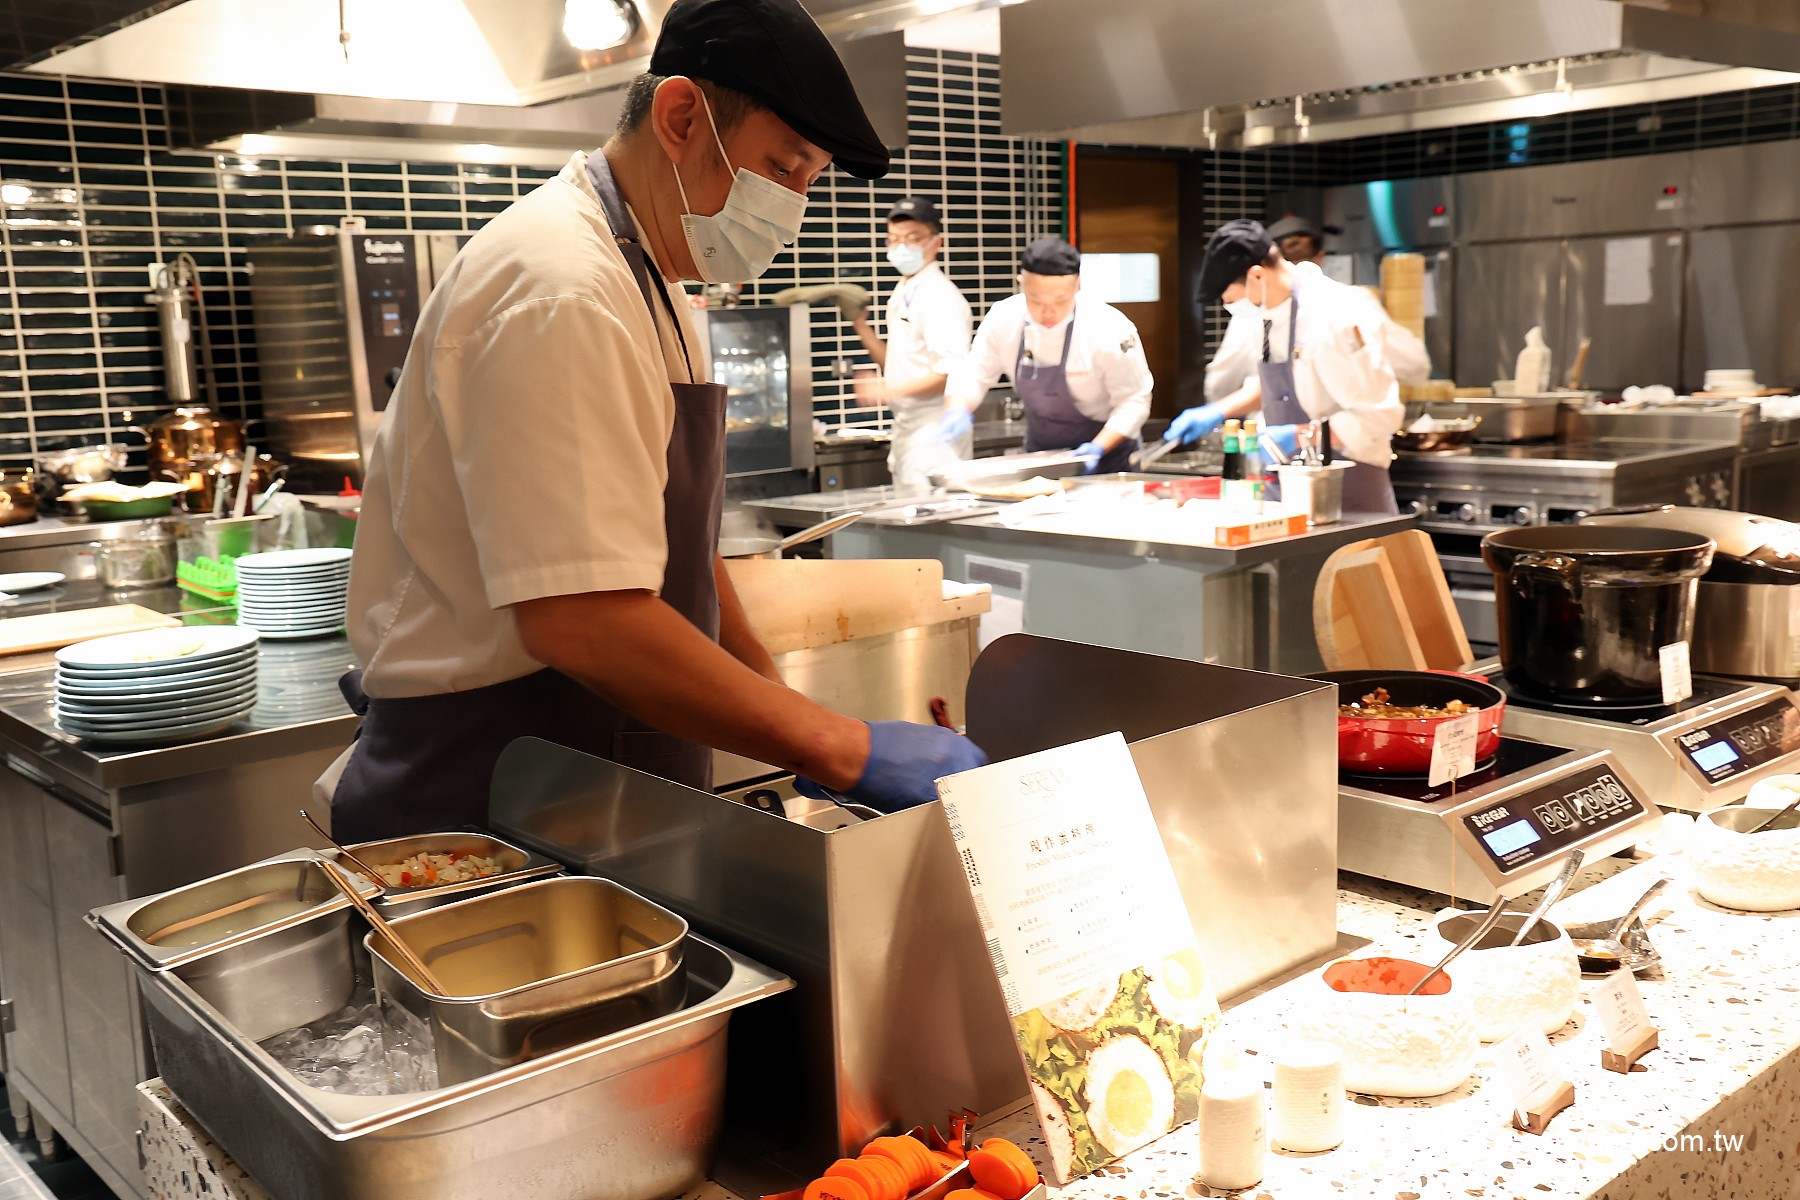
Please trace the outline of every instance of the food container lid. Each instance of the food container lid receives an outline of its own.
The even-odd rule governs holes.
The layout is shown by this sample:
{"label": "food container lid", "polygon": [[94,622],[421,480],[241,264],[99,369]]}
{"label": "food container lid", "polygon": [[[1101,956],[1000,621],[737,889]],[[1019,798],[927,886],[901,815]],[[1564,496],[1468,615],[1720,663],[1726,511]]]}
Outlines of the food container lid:
{"label": "food container lid", "polygon": [[[160,973],[350,904],[326,876],[320,853],[303,848],[162,893],[92,910],[86,919],[140,967]],[[380,890],[357,875],[350,876],[360,895],[374,897]]]}

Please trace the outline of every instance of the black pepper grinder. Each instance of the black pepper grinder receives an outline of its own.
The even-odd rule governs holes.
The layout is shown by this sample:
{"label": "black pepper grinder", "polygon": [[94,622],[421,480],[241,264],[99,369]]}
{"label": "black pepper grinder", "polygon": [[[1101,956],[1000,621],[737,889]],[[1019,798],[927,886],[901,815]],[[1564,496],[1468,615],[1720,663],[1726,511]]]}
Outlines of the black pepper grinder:
{"label": "black pepper grinder", "polygon": [[1329,419],[1320,422],[1320,440],[1322,465],[1330,466],[1333,459],[1333,450],[1331,441]]}

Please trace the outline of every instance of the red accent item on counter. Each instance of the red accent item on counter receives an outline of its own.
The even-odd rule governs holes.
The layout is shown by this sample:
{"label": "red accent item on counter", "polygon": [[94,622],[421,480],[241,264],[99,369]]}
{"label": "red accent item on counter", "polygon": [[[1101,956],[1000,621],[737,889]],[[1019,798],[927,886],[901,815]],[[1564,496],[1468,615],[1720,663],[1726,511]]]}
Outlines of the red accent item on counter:
{"label": "red accent item on counter", "polygon": [[344,477],[343,486],[338,495],[342,497],[360,497],[362,493],[354,485],[351,477]]}
{"label": "red accent item on counter", "polygon": [[[1457,672],[1360,671],[1316,673],[1313,677],[1340,683],[1340,703],[1354,702],[1356,696],[1380,686],[1396,694],[1395,703],[1442,705],[1451,699],[1487,700],[1478,711],[1478,731],[1474,754],[1478,764],[1498,753],[1507,697],[1487,679]],[[1341,716],[1338,720],[1338,754],[1340,767],[1353,772],[1368,773],[1426,774],[1430,771],[1432,746],[1438,725],[1469,714],[1438,717],[1372,718]],[[1457,690],[1418,693],[1416,681],[1423,679],[1428,685],[1432,676],[1463,682]],[[1471,680],[1478,688],[1466,687]]]}

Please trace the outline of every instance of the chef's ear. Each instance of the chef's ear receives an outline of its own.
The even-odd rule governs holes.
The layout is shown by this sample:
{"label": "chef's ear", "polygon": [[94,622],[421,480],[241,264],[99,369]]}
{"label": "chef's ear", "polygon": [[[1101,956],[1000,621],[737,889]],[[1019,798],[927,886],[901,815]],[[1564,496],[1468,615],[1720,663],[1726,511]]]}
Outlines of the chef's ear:
{"label": "chef's ear", "polygon": [[687,165],[694,155],[704,153],[704,148],[712,145],[713,137],[699,85],[690,78],[671,75],[658,85],[651,105],[650,122],[653,133],[669,158],[678,166]]}

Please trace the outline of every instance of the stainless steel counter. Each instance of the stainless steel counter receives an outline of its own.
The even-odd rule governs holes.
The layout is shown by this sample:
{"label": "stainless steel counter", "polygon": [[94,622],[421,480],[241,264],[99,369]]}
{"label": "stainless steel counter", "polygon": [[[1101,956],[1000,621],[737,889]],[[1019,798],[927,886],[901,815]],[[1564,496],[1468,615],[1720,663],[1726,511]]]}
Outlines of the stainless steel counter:
{"label": "stainless steel counter", "polygon": [[[90,909],[177,886],[313,841],[295,810],[309,804],[312,782],[351,739],[356,724],[335,684],[352,659],[345,638],[306,642],[266,642],[259,648],[257,705],[249,719],[222,735],[180,745],[105,749],[87,746],[57,730],[52,714],[54,666],[0,662],[0,843],[8,865],[0,874],[0,995],[8,1001],[7,1082],[122,1198],[146,1195],[137,1151],[134,1086],[152,1073],[135,988],[117,957],[82,924]],[[177,588],[108,594],[88,579],[0,608],[0,617],[128,602],[171,613],[195,611]]]}
{"label": "stainless steel counter", "polygon": [[1234,666],[1296,674],[1322,667],[1312,629],[1312,591],[1323,562],[1340,545],[1413,527],[1415,518],[1349,514],[1342,523],[1246,547],[1226,548],[1013,529],[994,516],[915,526],[857,524],[833,535],[832,555],[839,558],[921,558],[941,561],[947,578],[992,586],[995,610],[984,621],[984,634],[1018,630],[1071,640]]}

